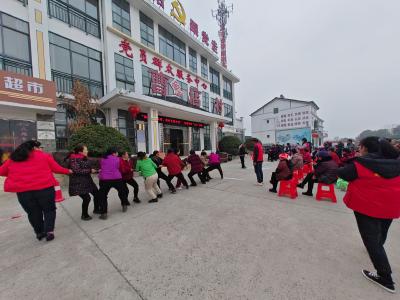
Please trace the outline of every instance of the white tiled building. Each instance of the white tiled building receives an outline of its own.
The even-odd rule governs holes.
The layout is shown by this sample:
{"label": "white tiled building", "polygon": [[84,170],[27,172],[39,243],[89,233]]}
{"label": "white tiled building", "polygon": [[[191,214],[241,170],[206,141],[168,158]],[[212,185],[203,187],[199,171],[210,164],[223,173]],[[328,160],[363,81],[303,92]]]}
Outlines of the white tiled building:
{"label": "white tiled building", "polygon": [[324,137],[323,128],[323,120],[317,114],[319,108],[314,101],[306,101],[291,99],[287,99],[282,95],[273,99],[263,106],[251,114],[252,136],[259,139],[264,145],[271,144],[285,144],[289,143],[294,144],[301,143],[301,139],[304,137],[316,146],[322,146]]}
{"label": "white tiled building", "polygon": [[[162,1],[128,0],[1,0],[0,13],[0,69],[11,71],[55,82],[57,89],[57,103],[73,101],[71,91],[75,80],[79,80],[88,87],[92,96],[99,99],[100,107],[97,118],[99,123],[116,128],[127,136],[135,150],[150,152],[157,149],[166,151],[169,147],[180,148],[185,155],[191,149],[215,150],[219,131],[218,124],[225,122],[224,131],[234,130],[235,114],[235,85],[240,80],[218,62],[218,54],[203,42],[201,35],[197,37],[190,31],[188,15],[185,27],[170,15],[172,1],[165,1],[165,10],[159,5]],[[66,113],[60,105],[51,110],[3,105],[0,97],[0,121],[15,118],[21,120],[54,122],[54,144],[50,133],[47,145],[56,145],[58,149],[63,149],[68,141],[68,122]],[[167,80],[165,96],[163,88],[157,91],[153,88],[158,79]],[[127,111],[133,106],[138,107],[141,112],[135,122]],[[200,93],[200,102],[195,99],[196,87]]]}

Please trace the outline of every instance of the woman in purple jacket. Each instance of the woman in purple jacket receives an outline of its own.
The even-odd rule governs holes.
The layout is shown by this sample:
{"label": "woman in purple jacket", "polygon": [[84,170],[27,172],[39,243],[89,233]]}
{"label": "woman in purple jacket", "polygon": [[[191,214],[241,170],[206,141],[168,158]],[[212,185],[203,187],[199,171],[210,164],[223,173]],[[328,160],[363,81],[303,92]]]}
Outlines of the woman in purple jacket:
{"label": "woman in purple jacket", "polygon": [[101,212],[100,219],[105,220],[107,219],[108,204],[107,197],[108,199],[108,194],[111,188],[115,188],[118,192],[118,195],[121,201],[122,209],[123,212],[126,212],[129,204],[128,197],[129,190],[123,180],[121,173],[119,169],[120,164],[120,160],[118,156],[118,150],[113,147],[108,149],[100,163],[101,167],[99,174],[99,196],[100,208]]}

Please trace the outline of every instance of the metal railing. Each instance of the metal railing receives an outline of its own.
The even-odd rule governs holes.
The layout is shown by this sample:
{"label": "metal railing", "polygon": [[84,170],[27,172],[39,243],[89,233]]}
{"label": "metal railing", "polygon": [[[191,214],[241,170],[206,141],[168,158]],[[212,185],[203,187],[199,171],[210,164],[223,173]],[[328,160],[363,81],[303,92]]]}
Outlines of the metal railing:
{"label": "metal railing", "polygon": [[74,82],[79,80],[80,82],[88,88],[90,96],[94,98],[100,98],[104,95],[103,90],[103,84],[100,82],[88,80],[77,76],[72,76],[72,75],[52,70],[52,80],[56,83],[57,91],[61,93],[72,94],[72,90],[74,85]]}
{"label": "metal railing", "polygon": [[21,74],[28,76],[32,76],[32,68],[31,64],[29,64],[3,57],[0,56],[0,69],[3,70]]}
{"label": "metal railing", "polygon": [[94,18],[75,8],[58,0],[48,0],[48,4],[49,16],[57,19],[81,30],[88,34],[92,35],[96,37],[100,38],[100,22]]}

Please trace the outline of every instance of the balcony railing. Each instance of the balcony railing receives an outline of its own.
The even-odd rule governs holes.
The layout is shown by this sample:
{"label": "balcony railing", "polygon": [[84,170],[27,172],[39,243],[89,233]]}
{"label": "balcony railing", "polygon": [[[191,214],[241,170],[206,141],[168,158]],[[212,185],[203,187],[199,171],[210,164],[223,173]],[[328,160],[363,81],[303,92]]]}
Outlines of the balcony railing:
{"label": "balcony railing", "polygon": [[92,17],[69,5],[64,3],[59,0],[48,0],[49,16],[57,19],[81,30],[87,33],[96,37],[100,38],[100,25],[99,21]]}
{"label": "balcony railing", "polygon": [[29,64],[3,57],[0,56],[0,69],[16,73],[22,74],[28,76],[32,76],[32,66]]}
{"label": "balcony railing", "polygon": [[57,91],[61,93],[72,94],[72,91],[75,81],[79,81],[88,88],[90,96],[94,98],[101,98],[103,95],[103,85],[101,82],[88,80],[77,76],[72,76],[72,75],[52,70],[52,80],[56,83]]}

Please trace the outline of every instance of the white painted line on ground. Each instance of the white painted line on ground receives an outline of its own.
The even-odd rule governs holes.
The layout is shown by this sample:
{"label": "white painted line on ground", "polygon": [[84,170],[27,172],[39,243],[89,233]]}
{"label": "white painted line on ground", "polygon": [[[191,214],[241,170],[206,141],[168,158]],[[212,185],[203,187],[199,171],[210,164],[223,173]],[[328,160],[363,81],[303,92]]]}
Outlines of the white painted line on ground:
{"label": "white painted line on ground", "polygon": [[224,177],[224,179],[232,180],[243,181],[243,179],[233,178],[228,178]]}

